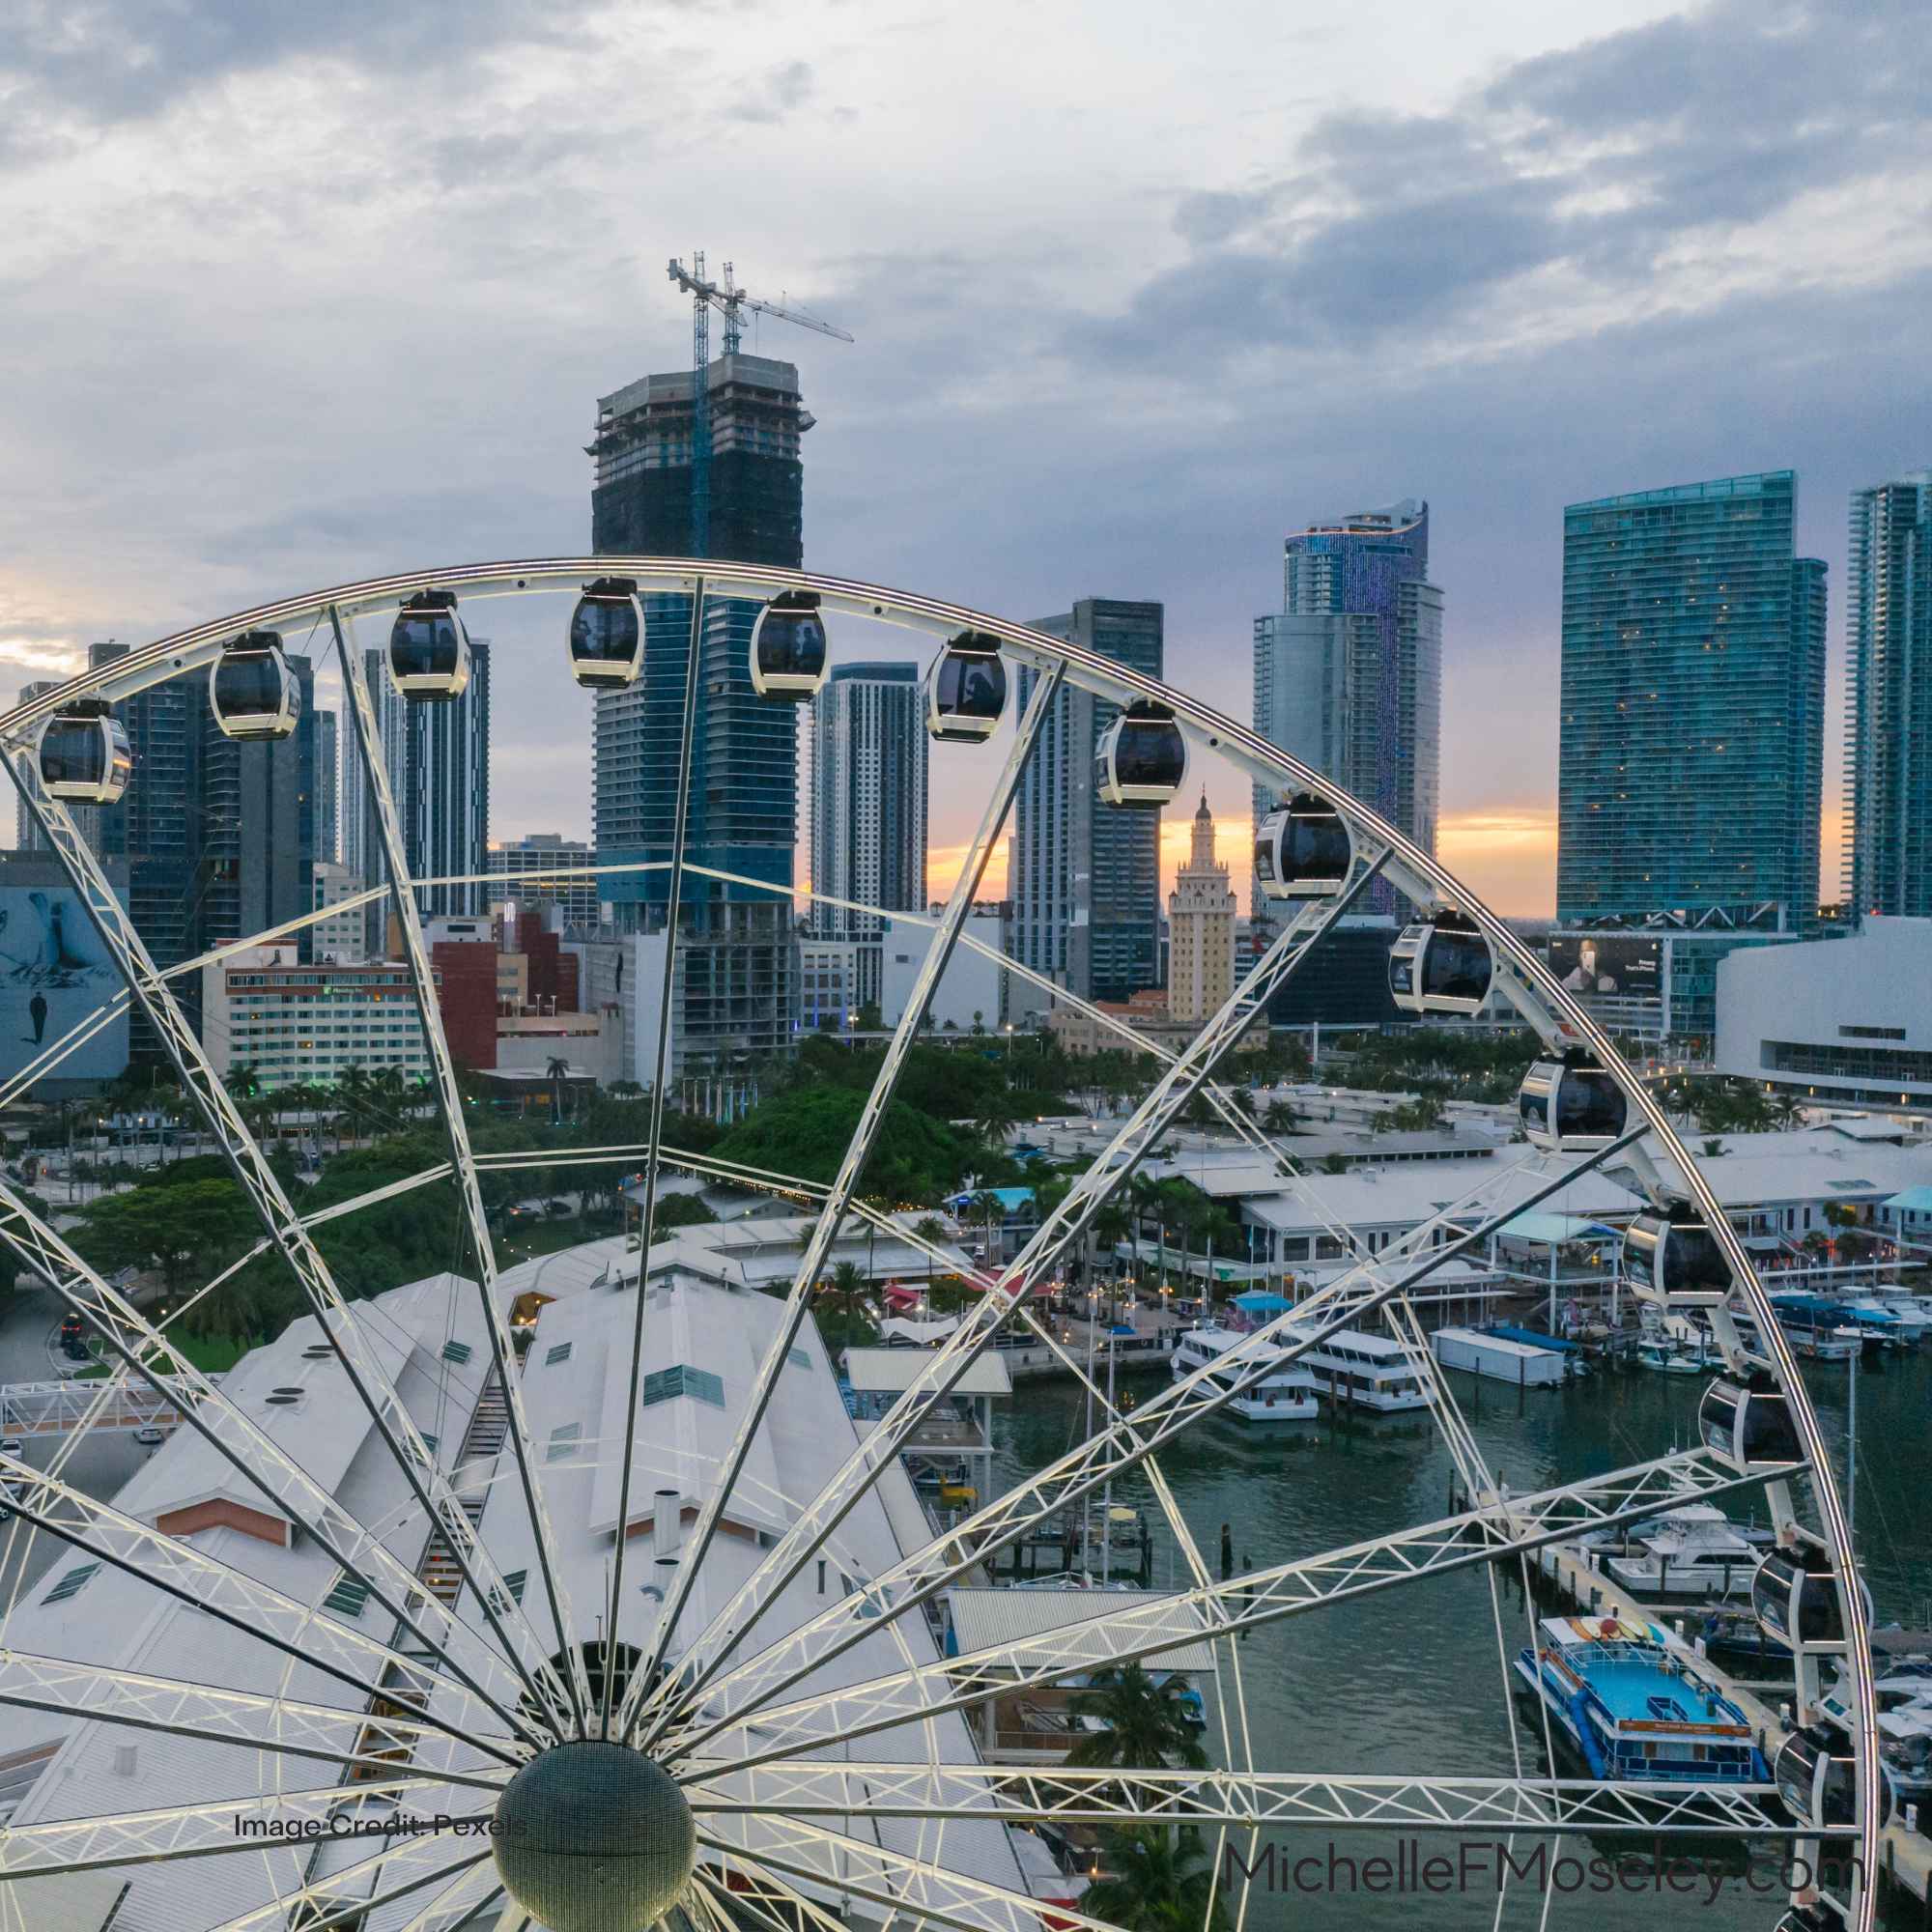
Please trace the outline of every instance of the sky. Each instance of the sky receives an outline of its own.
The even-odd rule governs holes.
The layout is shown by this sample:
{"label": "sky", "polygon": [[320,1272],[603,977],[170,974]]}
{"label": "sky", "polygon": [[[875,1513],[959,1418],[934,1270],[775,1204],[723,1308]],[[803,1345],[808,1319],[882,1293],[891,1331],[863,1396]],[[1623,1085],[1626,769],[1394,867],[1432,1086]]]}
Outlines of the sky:
{"label": "sky", "polygon": [[[1932,38],[1912,2],[1413,1],[1351,10],[1271,0],[950,7],[891,0],[694,0],[585,6],[567,0],[12,0],[0,33],[0,704],[27,678],[72,669],[93,637],[141,640],[259,600],[398,568],[585,549],[593,399],[644,372],[689,361],[690,313],[663,266],[701,246],[755,293],[795,299],[855,335],[851,345],[768,323],[747,346],[796,360],[816,425],[806,441],[806,563],[1028,619],[1094,594],[1164,602],[1170,679],[1246,718],[1252,617],[1280,606],[1282,534],[1318,518],[1414,494],[1431,502],[1433,574],[1445,592],[1442,857],[1499,911],[1547,914],[1552,904],[1561,505],[1734,471],[1796,468],[1802,549],[1831,565],[1834,677],[1840,668],[1848,492],[1932,461],[1925,343],[1932,284]],[[473,626],[498,639],[493,832],[587,831],[587,700],[560,677],[563,614],[499,605]],[[951,781],[934,785],[933,887],[978,813]],[[1202,774],[1230,848],[1247,824],[1246,784],[1225,769]]]}

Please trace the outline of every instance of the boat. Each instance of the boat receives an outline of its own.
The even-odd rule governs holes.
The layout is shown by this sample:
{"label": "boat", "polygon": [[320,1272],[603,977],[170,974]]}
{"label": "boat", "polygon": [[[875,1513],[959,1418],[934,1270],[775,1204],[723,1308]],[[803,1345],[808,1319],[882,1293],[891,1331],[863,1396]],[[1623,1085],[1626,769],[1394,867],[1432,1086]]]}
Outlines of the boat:
{"label": "boat", "polygon": [[1795,1354],[1820,1361],[1845,1361],[1861,1352],[1865,1336],[1840,1302],[1830,1297],[1792,1293],[1771,1296],[1777,1322]]}
{"label": "boat", "polygon": [[1896,1803],[1923,1805],[1932,1793],[1932,1706],[1915,1704],[1878,1715],[1881,1761],[1889,1775]]}
{"label": "boat", "polygon": [[1889,1347],[1915,1348],[1921,1339],[1928,1324],[1915,1303],[1908,1305],[1897,1298],[1867,1293],[1841,1296],[1844,1306],[1858,1318],[1861,1326],[1874,1327]]}
{"label": "boat", "polygon": [[1747,1593],[1761,1555],[1756,1546],[1715,1506],[1692,1503],[1633,1527],[1621,1551],[1610,1546],[1602,1556],[1602,1569],[1623,1587],[1645,1596],[1717,1601]]}
{"label": "boat", "polygon": [[1696,1658],[1662,1627],[1648,1622],[1572,1616],[1540,1619],[1536,1649],[1520,1652],[1514,1668],[1598,1779],[1740,1782],[1763,1782],[1770,1776],[1744,1712],[1696,1669]]}
{"label": "boat", "polygon": [[[1224,1404],[1225,1409],[1250,1422],[1284,1422],[1313,1418],[1318,1412],[1316,1377],[1304,1360],[1292,1360],[1268,1373]],[[1212,1370],[1213,1363],[1236,1344],[1248,1340],[1249,1331],[1209,1322],[1186,1329],[1173,1353],[1173,1372],[1177,1380],[1208,1368],[1216,1385],[1231,1388],[1242,1379],[1242,1365],[1227,1371]],[[1268,1345],[1272,1352],[1280,1352],[1274,1345]]]}
{"label": "boat", "polygon": [[1737,1661],[1778,1665],[1789,1669],[1792,1654],[1788,1646],[1765,1631],[1751,1609],[1719,1609],[1708,1612],[1697,1634],[1703,1648],[1708,1653]]}
{"label": "boat", "polygon": [[1427,1408],[1429,1402],[1408,1350],[1397,1339],[1342,1328],[1309,1350],[1300,1360],[1312,1373],[1318,1387],[1333,1404],[1385,1413]]}
{"label": "boat", "polygon": [[1633,1356],[1638,1366],[1655,1372],[1676,1375],[1706,1375],[1712,1365],[1705,1355],[1678,1339],[1652,1334],[1639,1339]]}

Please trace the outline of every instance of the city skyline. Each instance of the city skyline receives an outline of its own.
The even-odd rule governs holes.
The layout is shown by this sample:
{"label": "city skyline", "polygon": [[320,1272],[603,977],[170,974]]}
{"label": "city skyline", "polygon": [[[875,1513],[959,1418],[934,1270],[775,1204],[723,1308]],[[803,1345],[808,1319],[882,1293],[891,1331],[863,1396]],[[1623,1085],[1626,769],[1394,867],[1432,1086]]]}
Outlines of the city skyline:
{"label": "city skyline", "polygon": [[[1848,497],[1932,456],[1912,319],[1932,280],[1932,172],[1912,157],[1926,116],[1922,43],[1904,12],[1615,4],[1446,23],[1417,9],[1392,63],[1350,37],[1245,8],[1180,91],[1156,78],[1134,34],[1009,22],[1031,58],[988,69],[986,21],[854,44],[835,14],[806,7],[755,43],[707,49],[672,146],[643,99],[614,106],[597,141],[554,132],[612,58],[659,69],[663,23],[540,36],[495,13],[431,38],[396,23],[340,57],[366,93],[315,99],[311,28],[282,21],[214,53],[152,22],[111,61],[27,42],[9,56],[43,104],[15,123],[0,171],[21,295],[1,322],[22,369],[6,420],[35,490],[0,502],[0,695],[79,665],[91,638],[148,638],[290,584],[323,583],[412,557],[559,553],[581,544],[583,402],[631,371],[687,360],[689,310],[662,279],[663,256],[701,244],[853,331],[856,344],[787,339],[817,410],[809,558],[1023,616],[1085,583],[1165,603],[1172,674],[1236,717],[1246,715],[1246,628],[1274,600],[1281,536],[1327,504],[1429,495],[1457,656],[1444,691],[1441,856],[1506,910],[1551,908],[1561,505],[1708,476],[1793,467],[1804,482],[1797,545],[1844,584]],[[529,813],[492,830],[590,832],[581,771],[584,702],[560,685],[555,612],[497,611],[499,763]],[[446,300],[370,303],[349,381],[333,303],[345,265],[372,288],[420,288],[425,264],[486,311],[482,327],[452,331]],[[935,107],[955,86],[999,87],[1018,103],[996,165]],[[300,131],[237,152],[207,114],[218,87],[241,78],[251,105]],[[611,261],[607,236],[637,229],[635,127],[652,155],[652,236]],[[1122,123],[1061,112],[1075,71],[1137,105]],[[436,144],[385,101],[443,80]],[[212,270],[252,290],[247,305],[212,316],[200,295]],[[866,190],[886,154],[920,159],[895,195]],[[694,157],[721,130],[744,164],[724,178]],[[1828,721],[1827,814],[1835,817],[1840,718]],[[1209,789],[1224,826],[1246,810],[1238,781]],[[449,191],[422,198],[398,185],[428,167]],[[1224,109],[1204,121],[1184,101],[1205,84]],[[1833,602],[1833,692],[1843,664],[1842,602]],[[966,836],[935,811],[936,848]],[[116,466],[95,458],[111,419]],[[608,264],[586,302],[585,260]]]}

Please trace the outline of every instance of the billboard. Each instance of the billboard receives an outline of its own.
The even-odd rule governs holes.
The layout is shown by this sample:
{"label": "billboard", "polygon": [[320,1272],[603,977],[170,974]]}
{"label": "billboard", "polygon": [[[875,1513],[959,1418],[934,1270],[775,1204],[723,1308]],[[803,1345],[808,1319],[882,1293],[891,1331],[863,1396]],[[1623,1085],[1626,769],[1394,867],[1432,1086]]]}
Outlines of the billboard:
{"label": "billboard", "polygon": [[[0,1074],[22,1068],[123,989],[123,980],[106,952],[82,900],[67,885],[0,883]],[[112,1080],[126,1068],[128,1056],[128,1021],[124,1011],[48,1072],[52,1083]]]}
{"label": "billboard", "polygon": [[1662,937],[1629,933],[1556,933],[1549,936],[1549,962],[1552,973],[1566,989],[1584,998],[1591,995],[1662,1002]]}

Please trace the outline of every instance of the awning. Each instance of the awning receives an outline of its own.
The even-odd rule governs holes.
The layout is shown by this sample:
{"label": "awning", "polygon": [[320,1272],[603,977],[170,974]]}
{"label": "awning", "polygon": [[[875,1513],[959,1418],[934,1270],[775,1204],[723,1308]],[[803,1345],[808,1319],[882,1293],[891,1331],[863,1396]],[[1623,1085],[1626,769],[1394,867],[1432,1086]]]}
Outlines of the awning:
{"label": "awning", "polygon": [[1514,1217],[1496,1231],[1499,1235],[1543,1245],[1555,1246],[1605,1237],[1618,1238],[1619,1231],[1588,1217],[1527,1209]]}

